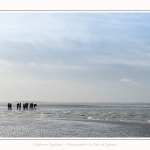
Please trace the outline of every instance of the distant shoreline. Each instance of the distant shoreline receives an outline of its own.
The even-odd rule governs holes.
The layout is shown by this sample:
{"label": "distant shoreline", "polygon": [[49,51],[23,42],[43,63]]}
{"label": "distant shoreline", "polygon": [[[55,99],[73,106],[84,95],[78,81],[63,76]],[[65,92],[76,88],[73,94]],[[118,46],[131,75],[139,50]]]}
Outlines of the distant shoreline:
{"label": "distant shoreline", "polygon": [[10,101],[6,102],[0,102],[0,105],[3,104],[13,103],[11,104],[15,103],[13,104],[22,103],[27,103],[25,102],[32,103],[37,103],[41,105],[48,105],[46,104],[53,105],[94,105],[99,104],[103,105],[110,104],[115,104],[119,105],[117,104],[124,105],[135,105],[135,104],[139,105],[150,104],[150,102],[146,102],[148,103],[144,102],[145,103],[138,102],[133,102],[135,103],[131,102],[132,103],[127,102],[128,103],[122,102],[123,103],[119,102],[48,102],[34,101]]}

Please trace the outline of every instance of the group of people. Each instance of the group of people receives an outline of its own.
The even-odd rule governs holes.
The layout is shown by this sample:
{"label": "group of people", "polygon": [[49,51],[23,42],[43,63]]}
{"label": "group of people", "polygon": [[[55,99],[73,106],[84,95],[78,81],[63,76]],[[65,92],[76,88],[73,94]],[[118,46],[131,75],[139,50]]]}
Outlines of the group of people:
{"label": "group of people", "polygon": [[[29,110],[27,109],[31,110],[35,109],[36,111],[37,104],[29,103],[31,104],[27,103],[24,103],[23,106],[23,110]],[[21,110],[21,103],[17,103],[17,110]],[[10,103],[8,103],[8,110],[12,110],[12,104]]]}
{"label": "group of people", "polygon": [[31,110],[35,109],[36,111],[37,104],[30,103],[29,105],[29,103],[25,103],[24,105],[23,103],[23,110],[26,110],[30,109]]}

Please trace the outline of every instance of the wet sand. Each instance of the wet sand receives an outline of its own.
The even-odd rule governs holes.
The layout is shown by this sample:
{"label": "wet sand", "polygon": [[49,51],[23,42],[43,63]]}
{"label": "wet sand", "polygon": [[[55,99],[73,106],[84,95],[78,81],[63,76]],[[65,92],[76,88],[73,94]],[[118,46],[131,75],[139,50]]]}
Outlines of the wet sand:
{"label": "wet sand", "polygon": [[73,138],[86,138],[90,137],[94,138],[95,137],[105,138],[114,137],[112,138],[118,137],[122,137],[126,138],[131,137],[150,137],[150,124],[131,123],[111,122],[105,122],[97,121],[99,122],[93,121],[72,120],[61,120],[42,118],[44,119],[25,119],[15,118],[17,119],[13,119],[7,120],[5,119],[1,120],[0,125],[0,136],[1,138],[5,137],[9,137],[13,138],[18,137],[27,138],[25,137],[30,137],[43,138],[41,137],[50,138],[48,137],[55,138],[61,138],[63,137],[68,138],[66,137]]}

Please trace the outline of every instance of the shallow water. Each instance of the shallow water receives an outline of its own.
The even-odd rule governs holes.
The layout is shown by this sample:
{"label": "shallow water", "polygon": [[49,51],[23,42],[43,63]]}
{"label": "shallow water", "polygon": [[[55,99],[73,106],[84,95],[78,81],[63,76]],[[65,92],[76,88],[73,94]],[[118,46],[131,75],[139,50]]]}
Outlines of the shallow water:
{"label": "shallow water", "polygon": [[132,122],[136,122],[149,123],[150,121],[150,104],[99,104],[75,105],[67,104],[69,105],[52,105],[46,104],[48,105],[39,105],[36,110],[30,110],[26,111],[20,110],[22,111],[17,111],[15,105],[13,106],[12,111],[8,111],[6,106],[0,106],[0,118],[24,118],[28,117],[35,118],[48,118],[73,119],[92,120],[102,120],[113,121]]}

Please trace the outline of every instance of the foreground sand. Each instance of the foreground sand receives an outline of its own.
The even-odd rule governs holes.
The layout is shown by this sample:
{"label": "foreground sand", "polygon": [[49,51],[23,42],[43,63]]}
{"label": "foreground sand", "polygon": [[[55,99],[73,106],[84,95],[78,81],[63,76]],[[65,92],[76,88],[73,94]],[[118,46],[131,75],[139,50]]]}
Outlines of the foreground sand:
{"label": "foreground sand", "polygon": [[92,121],[67,120],[63,120],[45,119],[47,118],[39,119],[24,119],[16,118],[18,119],[13,119],[7,120],[5,119],[1,120],[0,125],[0,137],[23,137],[21,138],[30,137],[39,137],[37,138],[48,137],[56,138],[65,137],[150,137],[150,124],[141,125],[139,124],[131,124],[111,123],[98,122]]}

